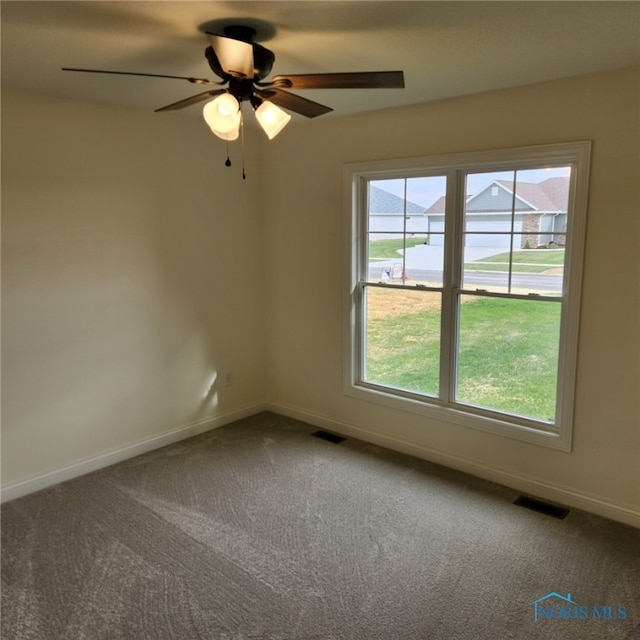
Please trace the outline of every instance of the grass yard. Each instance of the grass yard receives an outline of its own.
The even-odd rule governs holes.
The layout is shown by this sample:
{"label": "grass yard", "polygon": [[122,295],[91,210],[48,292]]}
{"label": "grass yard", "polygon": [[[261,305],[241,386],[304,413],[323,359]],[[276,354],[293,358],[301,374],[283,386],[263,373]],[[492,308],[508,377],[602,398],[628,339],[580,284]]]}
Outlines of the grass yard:
{"label": "grass yard", "polygon": [[[564,249],[535,249],[531,250],[514,251],[512,261],[512,268],[514,272],[525,273],[543,273],[549,271],[556,273],[562,273],[565,254]],[[493,271],[508,271],[510,254],[507,252],[480,259],[470,263],[465,263],[464,267],[466,271],[474,270]]]}
{"label": "grass yard", "polygon": [[[559,337],[560,305],[552,302],[467,296],[461,301],[457,401],[525,416],[545,421],[554,419],[557,373],[557,349]],[[440,329],[440,293],[368,287],[367,310],[366,381],[437,397],[439,391]]]}
{"label": "grass yard", "polygon": [[405,246],[402,238],[395,238],[374,240],[370,240],[369,245],[369,261],[379,260],[396,259],[402,256],[403,249],[407,249],[425,243],[425,237],[407,237]]}
{"label": "grass yard", "polygon": [[369,287],[367,297],[367,325],[366,380],[384,385],[437,396],[439,388],[440,320],[441,294],[434,292],[386,289]]}

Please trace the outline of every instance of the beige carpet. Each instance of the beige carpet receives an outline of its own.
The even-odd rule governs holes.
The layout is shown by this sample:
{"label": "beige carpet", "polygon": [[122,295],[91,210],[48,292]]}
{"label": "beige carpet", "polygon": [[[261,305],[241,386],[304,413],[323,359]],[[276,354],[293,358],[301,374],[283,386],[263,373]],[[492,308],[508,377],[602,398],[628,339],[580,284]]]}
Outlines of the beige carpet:
{"label": "beige carpet", "polygon": [[218,640],[367,640],[640,639],[640,531],[574,510],[562,521],[512,504],[518,493],[447,469],[350,439],[337,445],[311,436],[315,428],[267,412],[33,495],[6,503],[2,508],[2,639],[7,640],[197,639]]}

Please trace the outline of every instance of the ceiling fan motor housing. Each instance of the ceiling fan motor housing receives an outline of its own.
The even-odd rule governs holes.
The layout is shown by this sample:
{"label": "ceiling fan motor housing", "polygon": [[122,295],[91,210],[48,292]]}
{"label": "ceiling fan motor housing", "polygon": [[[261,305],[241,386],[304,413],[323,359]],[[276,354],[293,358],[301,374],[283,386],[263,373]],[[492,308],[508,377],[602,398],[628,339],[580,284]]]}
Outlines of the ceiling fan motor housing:
{"label": "ceiling fan motor housing", "polygon": [[250,100],[254,92],[253,81],[249,79],[230,78],[229,83],[229,93],[235,97],[240,102]]}
{"label": "ceiling fan motor housing", "polygon": [[[254,42],[255,30],[250,27],[236,25],[223,28],[225,37],[245,43],[250,44],[253,52],[253,58],[254,76],[250,80],[260,81],[266,77],[271,72],[275,59],[274,53],[268,49]],[[205,55],[213,72],[222,79],[227,80],[232,76],[224,71],[216,54],[212,46],[205,48]]]}

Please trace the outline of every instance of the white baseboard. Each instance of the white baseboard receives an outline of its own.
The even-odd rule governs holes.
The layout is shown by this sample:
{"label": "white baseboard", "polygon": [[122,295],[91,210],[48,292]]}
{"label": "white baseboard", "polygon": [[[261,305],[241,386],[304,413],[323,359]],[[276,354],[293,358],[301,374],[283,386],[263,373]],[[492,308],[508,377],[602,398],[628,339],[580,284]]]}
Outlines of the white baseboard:
{"label": "white baseboard", "polygon": [[532,478],[497,469],[393,437],[379,434],[294,407],[275,403],[267,403],[264,409],[286,416],[300,420],[318,427],[429,461],[479,477],[533,496],[578,509],[632,526],[640,529],[640,511],[571,489],[549,484]]}
{"label": "white baseboard", "polygon": [[122,461],[256,414],[262,411],[269,411],[300,420],[318,427],[442,465],[554,502],[579,509],[635,527],[640,529],[640,512],[627,506],[610,502],[593,496],[487,466],[400,439],[376,433],[291,406],[275,403],[255,403],[209,419],[177,428],[127,446],[73,464],[63,468],[3,487],[1,491],[1,501],[6,502]]}
{"label": "white baseboard", "polygon": [[130,445],[113,450],[108,452],[38,476],[2,487],[0,502],[6,502],[49,487],[71,479],[100,469],[139,455],[194,436],[266,410],[264,403],[256,403],[208,419],[182,426]]}

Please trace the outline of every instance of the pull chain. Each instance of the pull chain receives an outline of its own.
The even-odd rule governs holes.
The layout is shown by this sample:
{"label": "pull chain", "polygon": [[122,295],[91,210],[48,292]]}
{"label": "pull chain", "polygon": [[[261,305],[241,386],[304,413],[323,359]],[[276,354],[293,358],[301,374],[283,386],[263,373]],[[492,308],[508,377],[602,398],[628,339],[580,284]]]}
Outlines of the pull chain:
{"label": "pull chain", "polygon": [[240,129],[241,138],[242,156],[242,179],[246,181],[245,164],[245,154],[244,131],[244,120],[241,116]]}
{"label": "pull chain", "polygon": [[[240,131],[242,154],[242,179],[246,181],[245,162],[245,154],[244,131],[244,123],[242,109],[242,104],[241,102],[240,121]],[[224,163],[226,167],[230,167],[232,163],[230,158],[229,141],[226,142],[227,157]]]}
{"label": "pull chain", "polygon": [[225,162],[225,166],[230,167],[232,163],[231,162],[229,155],[229,145],[228,140],[226,144],[227,150],[227,158]]}

